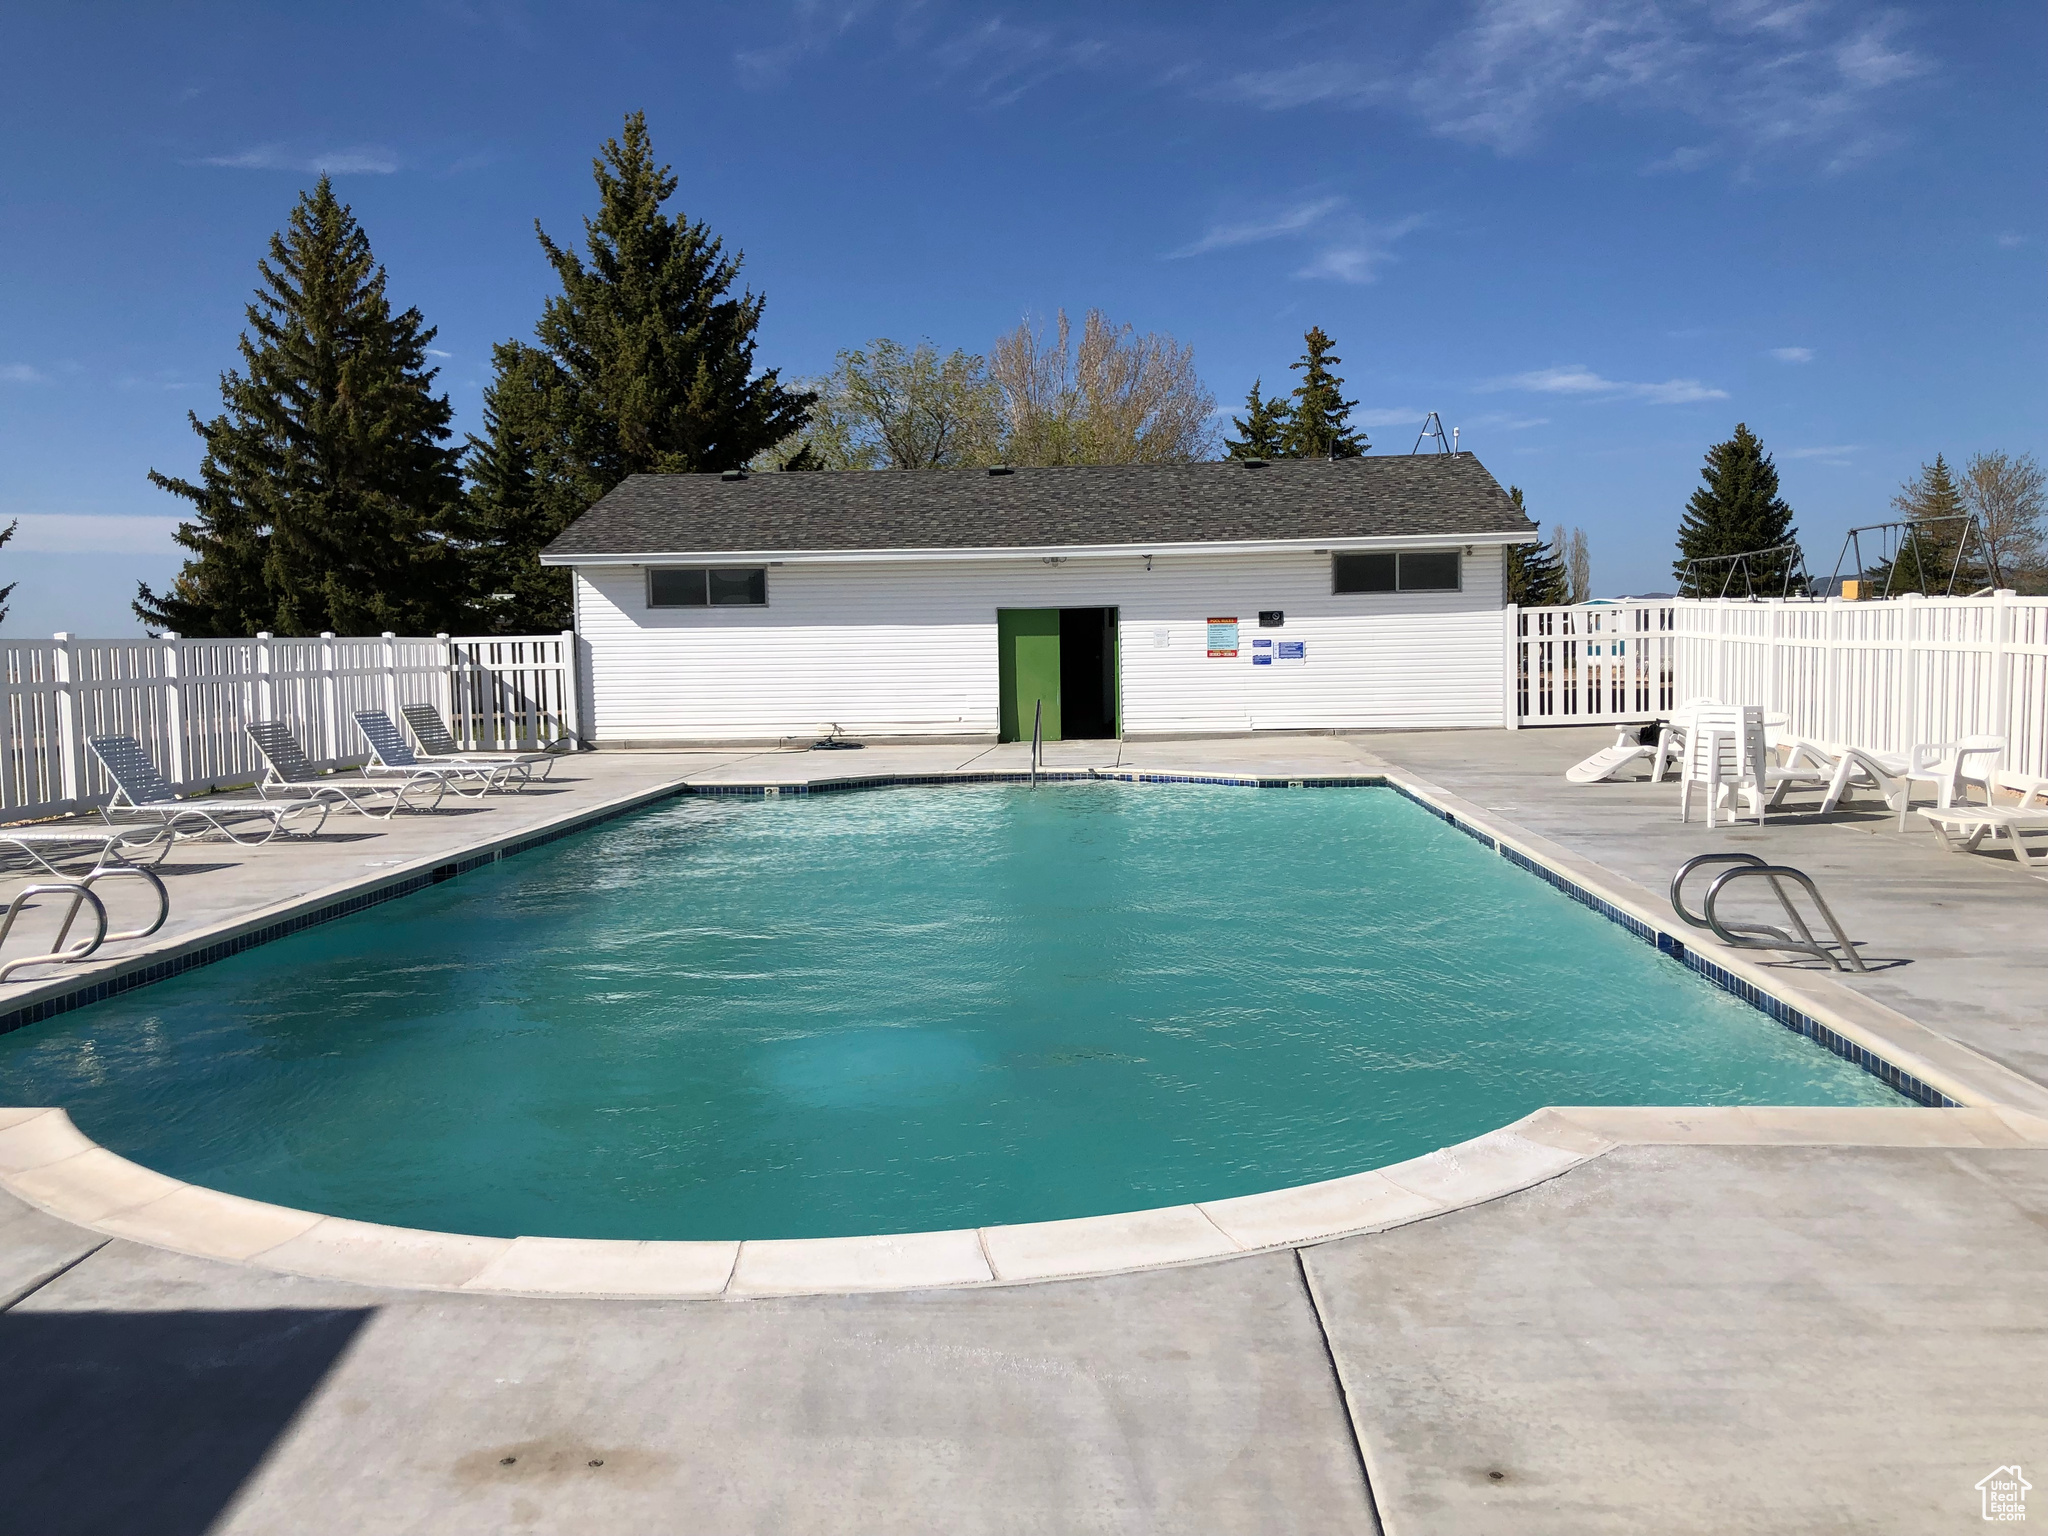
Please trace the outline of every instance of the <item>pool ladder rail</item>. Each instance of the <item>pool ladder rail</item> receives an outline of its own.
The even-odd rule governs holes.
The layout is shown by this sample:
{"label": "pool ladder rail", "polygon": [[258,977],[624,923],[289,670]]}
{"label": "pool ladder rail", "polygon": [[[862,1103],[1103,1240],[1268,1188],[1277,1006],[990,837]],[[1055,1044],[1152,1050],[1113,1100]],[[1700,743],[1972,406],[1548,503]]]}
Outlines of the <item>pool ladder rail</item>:
{"label": "pool ladder rail", "polygon": [[[1756,855],[1738,852],[1717,852],[1696,856],[1682,865],[1671,881],[1670,899],[1676,915],[1689,925],[1710,930],[1723,942],[1733,948],[1804,953],[1826,961],[1834,970],[1867,973],[1867,967],[1810,877],[1796,868],[1771,863]],[[1754,877],[1766,879],[1796,933],[1766,924],[1727,922],[1717,914],[1717,901],[1735,882]],[[1803,889],[1833,935],[1834,944],[1848,964],[1815,937],[1785,889],[1787,881]],[[1694,870],[1710,864],[1732,865],[1712,880],[1698,916],[1686,907],[1683,896],[1683,883]]]}
{"label": "pool ladder rail", "polygon": [[[11,980],[15,971],[32,965],[78,963],[93,956],[105,943],[146,938],[159,931],[167,919],[169,908],[168,892],[154,870],[132,865],[105,865],[79,878],[32,883],[15,894],[0,917],[0,949],[10,936],[21,913],[31,906],[33,897],[70,895],[71,902],[52,947],[46,952],[22,956],[0,963],[0,984]],[[107,912],[101,897],[91,888],[99,881],[112,878],[137,878],[152,888],[158,900],[158,914],[146,927],[109,933]],[[67,948],[67,941],[82,909],[91,910],[93,932]]]}
{"label": "pool ladder rail", "polygon": [[1034,790],[1038,785],[1039,776],[1043,758],[1042,716],[1043,701],[1041,697],[1035,702],[1034,719],[1030,761],[1030,785]]}

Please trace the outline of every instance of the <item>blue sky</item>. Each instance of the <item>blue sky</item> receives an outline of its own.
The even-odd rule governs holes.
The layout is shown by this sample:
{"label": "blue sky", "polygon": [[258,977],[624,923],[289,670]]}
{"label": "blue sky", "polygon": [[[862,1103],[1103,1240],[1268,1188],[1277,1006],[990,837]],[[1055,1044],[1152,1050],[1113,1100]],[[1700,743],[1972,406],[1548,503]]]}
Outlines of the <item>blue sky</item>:
{"label": "blue sky", "polygon": [[593,201],[588,160],[636,107],[682,179],[676,204],[746,253],[745,279],[768,298],[760,357],[790,374],[822,372],[837,350],[882,335],[979,350],[1023,316],[1090,308],[1185,341],[1221,403],[1284,379],[1310,323],[1332,333],[1377,451],[1407,452],[1432,408],[1541,518],[1585,527],[1602,591],[1667,589],[1673,530],[1705,449],[1745,419],[1776,455],[1813,564],[1831,569],[1844,527],[1885,517],[1891,490],[1923,460],[1991,448],[2046,453],[2048,8],[2029,3],[1883,7],[1812,0],[1502,0],[1417,6],[1122,6],[764,3],[749,5],[10,6],[0,38],[0,517],[22,519],[0,579],[20,579],[8,632],[130,633],[133,582],[173,575],[176,502],[145,483],[148,468],[190,474],[199,454],[184,413],[213,413],[265,240],[323,167],[365,224],[397,297],[428,315],[461,429],[475,427],[492,342],[529,332],[549,285],[532,224],[572,237]]}

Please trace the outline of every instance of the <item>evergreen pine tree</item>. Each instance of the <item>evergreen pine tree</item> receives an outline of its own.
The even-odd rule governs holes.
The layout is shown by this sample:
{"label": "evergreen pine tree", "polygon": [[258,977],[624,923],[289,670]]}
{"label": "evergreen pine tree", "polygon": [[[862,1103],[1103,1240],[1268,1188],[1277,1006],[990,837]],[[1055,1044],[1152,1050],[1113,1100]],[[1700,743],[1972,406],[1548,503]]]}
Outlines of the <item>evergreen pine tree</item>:
{"label": "evergreen pine tree", "polygon": [[1972,591],[1989,576],[1978,556],[1975,539],[1968,533],[1968,511],[1962,491],[1942,454],[1931,464],[1923,464],[1914,479],[1902,484],[1891,505],[1908,520],[1892,559],[1867,575],[1877,591],[1893,596],[1909,592],[1937,595]]}
{"label": "evergreen pine tree", "polygon": [[224,413],[207,422],[189,418],[205,447],[197,483],[150,471],[151,482],[195,504],[199,516],[175,535],[193,555],[166,594],[140,586],[134,609],[146,623],[192,635],[428,632],[458,624],[464,612],[452,535],[461,492],[456,455],[447,445],[450,406],[434,394],[425,349],[435,335],[415,308],[394,315],[367,237],[324,177],[293,209],[285,231],[273,236],[239,346],[244,367],[221,378]]}
{"label": "evergreen pine tree", "polygon": [[1283,435],[1290,415],[1285,399],[1269,400],[1262,397],[1262,381],[1256,379],[1246,398],[1246,416],[1232,418],[1232,425],[1241,436],[1237,439],[1226,439],[1226,457],[1237,459],[1255,458],[1268,459],[1281,457],[1283,449]]}
{"label": "evergreen pine tree", "polygon": [[[0,622],[4,622],[8,609],[8,601],[19,582],[11,582],[0,588]],[[18,520],[10,522],[5,529],[0,529],[0,548],[10,541],[18,529]]]}
{"label": "evergreen pine tree", "polygon": [[1281,457],[1347,459],[1362,455],[1370,445],[1363,434],[1348,427],[1349,412],[1358,402],[1342,399],[1343,379],[1330,370],[1343,360],[1330,352],[1334,342],[1317,326],[1305,333],[1306,353],[1289,369],[1302,371],[1303,377],[1291,396],[1293,402],[1281,434]]}
{"label": "evergreen pine tree", "polygon": [[802,428],[814,395],[784,386],[773,369],[755,373],[754,348],[764,300],[751,292],[731,293],[742,263],[702,224],[660,211],[678,185],[669,168],[655,163],[643,114],[635,112],[594,163],[600,209],[585,223],[587,256],[563,249],[536,225],[542,247],[561,284],[536,326],[537,347],[509,341],[493,350],[498,375],[486,395],[486,436],[470,439],[472,534],[480,541],[473,562],[485,622],[501,632],[564,628],[570,621],[568,573],[537,566],[536,554],[589,505],[631,474],[740,469]]}
{"label": "evergreen pine tree", "polygon": [[[1555,552],[1546,541],[1532,544],[1504,546],[1507,574],[1507,601],[1523,607],[1560,606],[1568,600],[1568,577]],[[1508,493],[1515,506],[1526,513],[1524,494],[1518,486],[1511,486]]]}
{"label": "evergreen pine tree", "polygon": [[[1779,483],[1774,463],[1745,424],[1739,423],[1732,438],[1709,448],[1701,474],[1703,484],[1693,492],[1679,527],[1674,573],[1681,579],[1681,595],[1719,595],[1725,568],[1717,565],[1695,578],[1699,591],[1684,588],[1688,560],[1756,551],[1798,542],[1791,507],[1778,495]],[[1801,566],[1796,549],[1748,564],[1748,589],[1759,595],[1778,595],[1783,589],[1788,574]],[[1745,595],[1743,578],[1738,574],[1730,595]]]}

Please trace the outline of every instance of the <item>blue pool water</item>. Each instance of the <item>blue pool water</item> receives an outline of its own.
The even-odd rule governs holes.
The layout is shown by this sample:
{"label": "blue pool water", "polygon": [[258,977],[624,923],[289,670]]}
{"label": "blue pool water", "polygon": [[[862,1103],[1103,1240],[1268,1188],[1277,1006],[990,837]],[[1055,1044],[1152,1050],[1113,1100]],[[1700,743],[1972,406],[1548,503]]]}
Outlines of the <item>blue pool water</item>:
{"label": "blue pool water", "polygon": [[1050,1219],[1249,1193],[1378,1166],[1488,1131],[1545,1104],[1895,1104],[1906,1101],[1386,789],[1279,790],[1098,784],[916,788],[771,801],[680,799],[158,985],[0,1037],[0,1103],[63,1105],[93,1138],[164,1173],[261,1199],[374,1221],[489,1234],[638,1238],[819,1236]]}

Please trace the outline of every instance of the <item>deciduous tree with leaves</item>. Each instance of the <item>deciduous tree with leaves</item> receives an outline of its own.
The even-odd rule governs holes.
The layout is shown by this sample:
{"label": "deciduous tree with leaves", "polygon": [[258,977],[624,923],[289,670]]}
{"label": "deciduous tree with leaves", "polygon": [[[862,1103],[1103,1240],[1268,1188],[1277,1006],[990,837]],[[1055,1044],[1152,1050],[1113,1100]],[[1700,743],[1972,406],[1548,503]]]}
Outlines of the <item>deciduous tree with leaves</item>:
{"label": "deciduous tree with leaves", "polygon": [[1002,409],[1003,458],[1017,465],[1184,463],[1210,458],[1216,449],[1211,418],[1216,404],[1194,371],[1192,350],[1159,333],[1137,334],[1131,325],[1113,326],[1098,310],[1087,312],[1077,347],[1065,311],[1059,311],[1051,336],[1027,322],[996,340],[988,367]]}
{"label": "deciduous tree with leaves", "polygon": [[756,370],[755,343],[765,300],[750,291],[733,292],[743,262],[701,223],[662,212],[679,185],[670,168],[656,162],[643,114],[635,112],[593,163],[599,198],[597,217],[586,220],[582,256],[535,229],[562,290],[547,302],[532,345],[512,340],[493,349],[497,375],[486,396],[486,434],[469,445],[478,584],[492,627],[501,631],[563,628],[570,621],[567,572],[537,566],[537,552],[595,500],[633,473],[738,469],[803,428],[813,395],[784,385],[775,369]]}
{"label": "deciduous tree with leaves", "polygon": [[2048,511],[2048,503],[2044,503],[2044,471],[2032,455],[1981,451],[1970,458],[1961,477],[1960,488],[1965,506],[1976,515],[1989,558],[1995,564],[1997,579],[2023,593],[2037,593],[2048,589]]}
{"label": "deciduous tree with leaves", "polygon": [[189,635],[427,632],[457,624],[464,614],[457,547],[461,487],[449,436],[448,398],[434,393],[425,349],[436,335],[415,308],[394,314],[368,238],[325,176],[293,209],[285,231],[273,236],[239,346],[243,365],[220,380],[224,411],[209,421],[189,418],[205,449],[196,481],[150,472],[151,482],[192,503],[198,515],[175,535],[192,556],[166,594],[140,585],[135,611],[147,624]]}
{"label": "deciduous tree with leaves", "polygon": [[[1687,586],[1688,560],[1739,554],[1798,543],[1792,510],[1779,494],[1779,479],[1773,460],[1746,425],[1739,422],[1733,437],[1708,449],[1701,473],[1702,485],[1693,492],[1679,526],[1674,574],[1681,580],[1681,595],[1716,595],[1720,589],[1720,571]],[[1757,593],[1775,595],[1782,590],[1788,573],[1801,566],[1796,548],[1748,563],[1749,579]]]}
{"label": "deciduous tree with leaves", "polygon": [[887,338],[877,338],[864,348],[841,351],[832,374],[809,383],[817,396],[809,422],[794,444],[783,444],[756,459],[758,468],[909,469],[973,466],[994,462],[1001,452],[1001,425],[998,398],[982,357],[959,350],[942,356],[928,340],[912,348]]}

